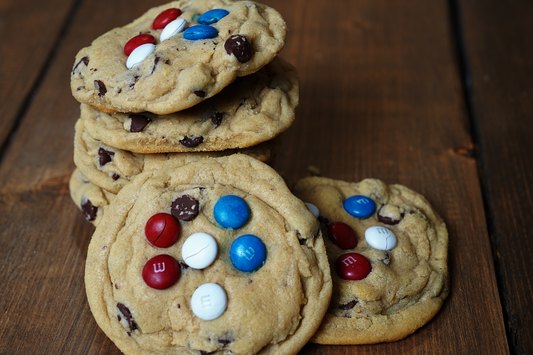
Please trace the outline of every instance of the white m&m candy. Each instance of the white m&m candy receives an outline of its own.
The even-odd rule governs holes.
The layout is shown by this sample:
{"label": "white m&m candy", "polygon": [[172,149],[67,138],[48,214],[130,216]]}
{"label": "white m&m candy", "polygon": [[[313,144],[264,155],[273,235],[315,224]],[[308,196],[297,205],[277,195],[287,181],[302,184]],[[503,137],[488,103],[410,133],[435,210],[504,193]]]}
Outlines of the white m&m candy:
{"label": "white m&m candy", "polygon": [[318,207],[313,204],[306,202],[305,203],[310,212],[317,218],[318,218],[320,213]]}
{"label": "white m&m candy", "polygon": [[150,43],[146,43],[146,44],[141,45],[134,49],[129,56],[127,60],[126,65],[128,69],[131,69],[137,66],[148,56],[153,53],[155,49],[155,45]]}
{"label": "white m&m candy", "polygon": [[191,307],[194,314],[198,317],[204,320],[212,320],[221,316],[225,311],[227,304],[227,297],[223,288],[217,284],[213,283],[206,283],[197,288],[195,292],[193,293],[191,301]]}
{"label": "white m&m candy", "polygon": [[203,269],[212,264],[216,258],[218,253],[218,248],[216,240],[210,235],[206,233],[201,232],[190,235],[182,246],[182,257],[185,263],[189,266],[196,269]]}
{"label": "white m&m candy", "polygon": [[160,38],[161,42],[183,31],[187,24],[186,20],[182,18],[179,18],[167,24],[161,33]]}
{"label": "white m&m candy", "polygon": [[390,250],[395,247],[397,243],[397,239],[394,233],[388,229],[380,226],[374,226],[369,228],[365,232],[365,238],[369,245],[374,248],[380,250]]}

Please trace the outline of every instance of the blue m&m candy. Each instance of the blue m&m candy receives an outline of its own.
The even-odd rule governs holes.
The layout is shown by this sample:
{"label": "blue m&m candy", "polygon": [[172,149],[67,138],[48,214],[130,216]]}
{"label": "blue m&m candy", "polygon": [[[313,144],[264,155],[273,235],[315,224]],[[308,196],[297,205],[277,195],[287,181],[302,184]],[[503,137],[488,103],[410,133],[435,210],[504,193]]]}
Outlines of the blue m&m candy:
{"label": "blue m&m candy", "polygon": [[376,208],[375,202],[371,199],[365,196],[359,195],[355,195],[348,198],[344,201],[344,209],[351,215],[355,217],[363,219],[371,216],[374,212]]}
{"label": "blue m&m candy", "polygon": [[198,25],[187,28],[183,33],[183,38],[190,40],[198,40],[217,37],[218,33],[218,30],[212,26],[202,25]]}
{"label": "blue m&m candy", "polygon": [[256,270],[262,266],[266,258],[266,248],[263,242],[257,237],[253,235],[243,235],[236,239],[232,244],[230,250],[230,258],[234,266],[239,270],[245,272],[251,272]]}
{"label": "blue m&m candy", "polygon": [[242,227],[250,217],[250,210],[246,202],[241,197],[233,195],[227,195],[220,198],[215,205],[213,213],[217,223],[224,228],[235,229]]}
{"label": "blue m&m candy", "polygon": [[213,9],[206,12],[199,17],[197,21],[200,24],[205,25],[209,25],[217,22],[221,19],[229,14],[230,13],[226,10],[222,9]]}

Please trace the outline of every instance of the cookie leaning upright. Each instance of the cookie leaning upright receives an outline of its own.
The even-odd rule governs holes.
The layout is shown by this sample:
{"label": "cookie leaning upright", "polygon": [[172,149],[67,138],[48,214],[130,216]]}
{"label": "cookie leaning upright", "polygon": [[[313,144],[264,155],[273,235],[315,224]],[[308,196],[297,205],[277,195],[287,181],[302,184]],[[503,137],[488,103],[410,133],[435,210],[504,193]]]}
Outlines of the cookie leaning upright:
{"label": "cookie leaning upright", "polygon": [[[140,112],[147,111],[158,114],[168,114],[188,108],[214,95],[234,81],[237,77],[252,74],[271,61],[283,48],[287,31],[286,23],[277,11],[265,5],[248,1],[233,2],[228,0],[186,0],[177,1],[151,9],[139,18],[126,26],[114,29],[102,35],[77,54],[71,76],[71,91],[77,100],[107,112]],[[185,20],[187,29],[168,38],[161,38],[164,28],[159,30],[161,20],[153,21],[167,9],[177,9],[178,17],[173,19],[182,21],[177,33],[182,29]],[[145,36],[134,40],[135,44],[144,43],[148,56],[133,61],[137,66],[127,62],[134,54],[129,52],[128,42],[140,34]]]}
{"label": "cookie leaning upright", "polygon": [[318,209],[315,213],[321,222],[333,280],[333,293],[331,303],[320,328],[311,341],[323,344],[368,344],[399,340],[409,335],[432,319],[441,307],[449,292],[449,283],[447,263],[448,243],[448,233],[444,223],[424,197],[402,185],[386,185],[378,179],[366,179],[356,183],[317,177],[303,179],[295,184],[294,194]]}
{"label": "cookie leaning upright", "polygon": [[[317,329],[328,306],[331,294],[331,281],[325,248],[319,224],[302,201],[294,197],[278,174],[266,164],[240,153],[226,157],[208,158],[171,169],[152,170],[139,174],[116,195],[98,225],[89,246],[85,278],[88,301],[96,321],[109,338],[126,354],[196,354],[216,352],[238,354],[296,354]],[[154,219],[163,218],[169,227],[161,234]]]}

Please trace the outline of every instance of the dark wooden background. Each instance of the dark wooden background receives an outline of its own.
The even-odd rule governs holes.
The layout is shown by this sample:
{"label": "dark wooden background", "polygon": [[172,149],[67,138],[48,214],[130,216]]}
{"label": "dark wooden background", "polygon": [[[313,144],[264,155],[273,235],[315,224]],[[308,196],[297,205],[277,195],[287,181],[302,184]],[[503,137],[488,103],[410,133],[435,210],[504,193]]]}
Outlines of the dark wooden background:
{"label": "dark wooden background", "polygon": [[[450,235],[449,265],[451,273],[451,293],[440,312],[431,322],[401,342],[368,346],[323,346],[308,344],[301,354],[533,354],[532,286],[533,154],[533,3],[528,1],[468,0],[263,0],[283,13],[290,30],[286,46],[281,55],[300,69],[301,97],[296,122],[287,133],[275,167],[290,180],[308,175],[310,166],[316,167],[323,176],[353,181],[373,176],[389,183],[400,183],[424,194],[446,221]],[[165,0],[0,0],[0,354],[121,354],[94,322],[86,301],[83,279],[86,251],[93,229],[70,200],[67,183],[73,168],[73,131],[80,107],[70,94],[69,75],[77,51],[105,31],[125,24]]]}

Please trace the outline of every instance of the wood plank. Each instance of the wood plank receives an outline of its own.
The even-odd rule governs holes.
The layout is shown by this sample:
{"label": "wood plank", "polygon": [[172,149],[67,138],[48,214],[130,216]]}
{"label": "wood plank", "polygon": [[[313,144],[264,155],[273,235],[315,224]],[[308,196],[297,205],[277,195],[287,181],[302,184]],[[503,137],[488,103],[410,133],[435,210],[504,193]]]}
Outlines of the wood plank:
{"label": "wood plank", "polygon": [[530,222],[533,218],[533,191],[531,185],[533,178],[533,140],[533,127],[531,123],[533,108],[533,84],[530,79],[533,75],[533,22],[533,4],[525,1],[508,1],[504,3],[491,0],[465,0],[460,2],[463,17],[464,35],[466,54],[471,72],[473,103],[473,112],[481,155],[481,167],[484,192],[487,201],[491,235],[496,251],[498,274],[511,350],[515,354],[533,354],[533,311],[531,307],[533,296],[533,242],[530,237]]}
{"label": "wood plank", "polygon": [[[276,166],[291,180],[306,175],[308,165],[316,165],[324,176],[355,181],[372,176],[390,183],[402,183],[426,195],[448,224],[450,235],[451,294],[437,317],[410,337],[396,343],[367,346],[324,346],[308,344],[302,354],[330,354],[411,353],[428,354],[493,353],[504,354],[508,352],[491,257],[475,160],[467,154],[456,154],[473,149],[453,49],[445,1],[376,1],[370,2],[338,1],[335,6],[316,0],[267,0],[267,4],[276,8],[286,17],[290,30],[288,42],[282,55],[299,68],[301,79],[301,102],[296,123],[288,132]],[[93,319],[85,299],[83,277],[85,253],[93,228],[83,218],[68,196],[67,181],[72,169],[72,145],[73,127],[79,111],[78,103],[71,97],[68,82],[74,54],[98,35],[113,27],[125,24],[146,10],[147,4],[139,0],[118,1],[84,0],[57,52],[29,109],[0,166],[0,260],[0,353],[21,354],[121,354],[99,329]]]}
{"label": "wood plank", "polygon": [[24,109],[24,105],[31,91],[36,84],[40,74],[48,59],[56,43],[73,5],[74,0],[48,0],[44,1],[24,0],[0,0],[0,34],[3,38],[0,42],[0,83],[0,117],[0,147],[3,145],[17,121],[19,115]]}

